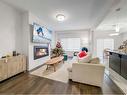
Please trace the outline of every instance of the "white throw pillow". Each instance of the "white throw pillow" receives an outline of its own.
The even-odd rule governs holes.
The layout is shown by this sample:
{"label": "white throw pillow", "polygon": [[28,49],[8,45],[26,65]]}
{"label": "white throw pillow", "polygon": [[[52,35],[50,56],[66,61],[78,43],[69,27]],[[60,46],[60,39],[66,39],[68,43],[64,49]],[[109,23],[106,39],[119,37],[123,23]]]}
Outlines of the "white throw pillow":
{"label": "white throw pillow", "polygon": [[89,63],[92,57],[91,54],[88,53],[87,56],[80,58],[78,56],[78,62],[81,63]]}

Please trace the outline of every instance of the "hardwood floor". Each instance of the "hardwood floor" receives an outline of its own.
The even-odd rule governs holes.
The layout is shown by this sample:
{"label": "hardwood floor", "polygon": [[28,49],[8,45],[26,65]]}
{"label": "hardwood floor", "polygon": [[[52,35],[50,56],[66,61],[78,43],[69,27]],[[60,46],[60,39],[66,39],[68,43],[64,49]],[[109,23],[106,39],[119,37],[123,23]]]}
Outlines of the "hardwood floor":
{"label": "hardwood floor", "polygon": [[98,87],[87,85],[70,81],[66,84],[67,83],[63,83],[61,82],[55,81],[48,79],[36,76],[31,75],[27,73],[23,73],[21,74],[20,74],[5,81],[1,83],[0,84],[0,95],[2,94],[7,95],[14,94],[12,95],[17,94],[88,94],[90,95],[97,94],[95,95],[100,94],[112,94],[123,95],[123,94],[119,88],[108,78],[109,77],[105,75],[104,81],[104,85],[103,85],[102,89]]}

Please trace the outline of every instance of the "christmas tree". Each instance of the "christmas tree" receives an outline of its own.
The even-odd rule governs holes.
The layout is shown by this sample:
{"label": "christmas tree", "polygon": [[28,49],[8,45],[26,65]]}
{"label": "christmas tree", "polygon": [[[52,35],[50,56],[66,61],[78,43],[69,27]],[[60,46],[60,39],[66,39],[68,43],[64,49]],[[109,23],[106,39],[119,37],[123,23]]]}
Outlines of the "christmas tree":
{"label": "christmas tree", "polygon": [[60,42],[58,41],[56,45],[56,49],[55,47],[52,51],[52,54],[56,56],[54,57],[62,56],[64,51],[62,48],[62,46]]}

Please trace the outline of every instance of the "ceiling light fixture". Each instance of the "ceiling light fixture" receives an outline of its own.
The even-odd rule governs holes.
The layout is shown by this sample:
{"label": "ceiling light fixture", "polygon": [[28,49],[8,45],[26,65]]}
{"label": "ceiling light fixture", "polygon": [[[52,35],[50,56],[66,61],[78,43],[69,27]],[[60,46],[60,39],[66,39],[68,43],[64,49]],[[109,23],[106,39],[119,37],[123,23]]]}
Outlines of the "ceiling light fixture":
{"label": "ceiling light fixture", "polygon": [[118,22],[119,19],[118,18],[119,14],[118,13],[120,12],[121,8],[118,8],[114,11],[116,11],[116,18],[115,31],[116,33],[109,34],[109,36],[118,36],[120,34],[120,30],[119,21]]}
{"label": "ceiling light fixture", "polygon": [[120,10],[121,10],[121,8],[117,8],[116,11],[116,23],[115,30],[117,33],[120,32],[120,27],[118,23],[119,23],[119,18],[118,18]]}
{"label": "ceiling light fixture", "polygon": [[61,22],[65,20],[65,16],[61,14],[57,14],[59,15],[56,15],[57,20]]}
{"label": "ceiling light fixture", "polygon": [[115,32],[118,32],[116,33],[120,32],[120,28],[118,24],[115,26]]}
{"label": "ceiling light fixture", "polygon": [[111,33],[113,34],[109,34],[109,36],[118,36],[120,34],[118,33]]}

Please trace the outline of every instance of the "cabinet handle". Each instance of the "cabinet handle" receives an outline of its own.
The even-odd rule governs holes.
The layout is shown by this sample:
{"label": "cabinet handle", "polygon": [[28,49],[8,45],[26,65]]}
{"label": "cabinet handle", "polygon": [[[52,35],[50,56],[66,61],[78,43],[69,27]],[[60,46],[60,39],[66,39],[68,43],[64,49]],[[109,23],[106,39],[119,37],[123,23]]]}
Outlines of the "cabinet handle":
{"label": "cabinet handle", "polygon": [[119,54],[120,59],[121,57],[123,56]]}

